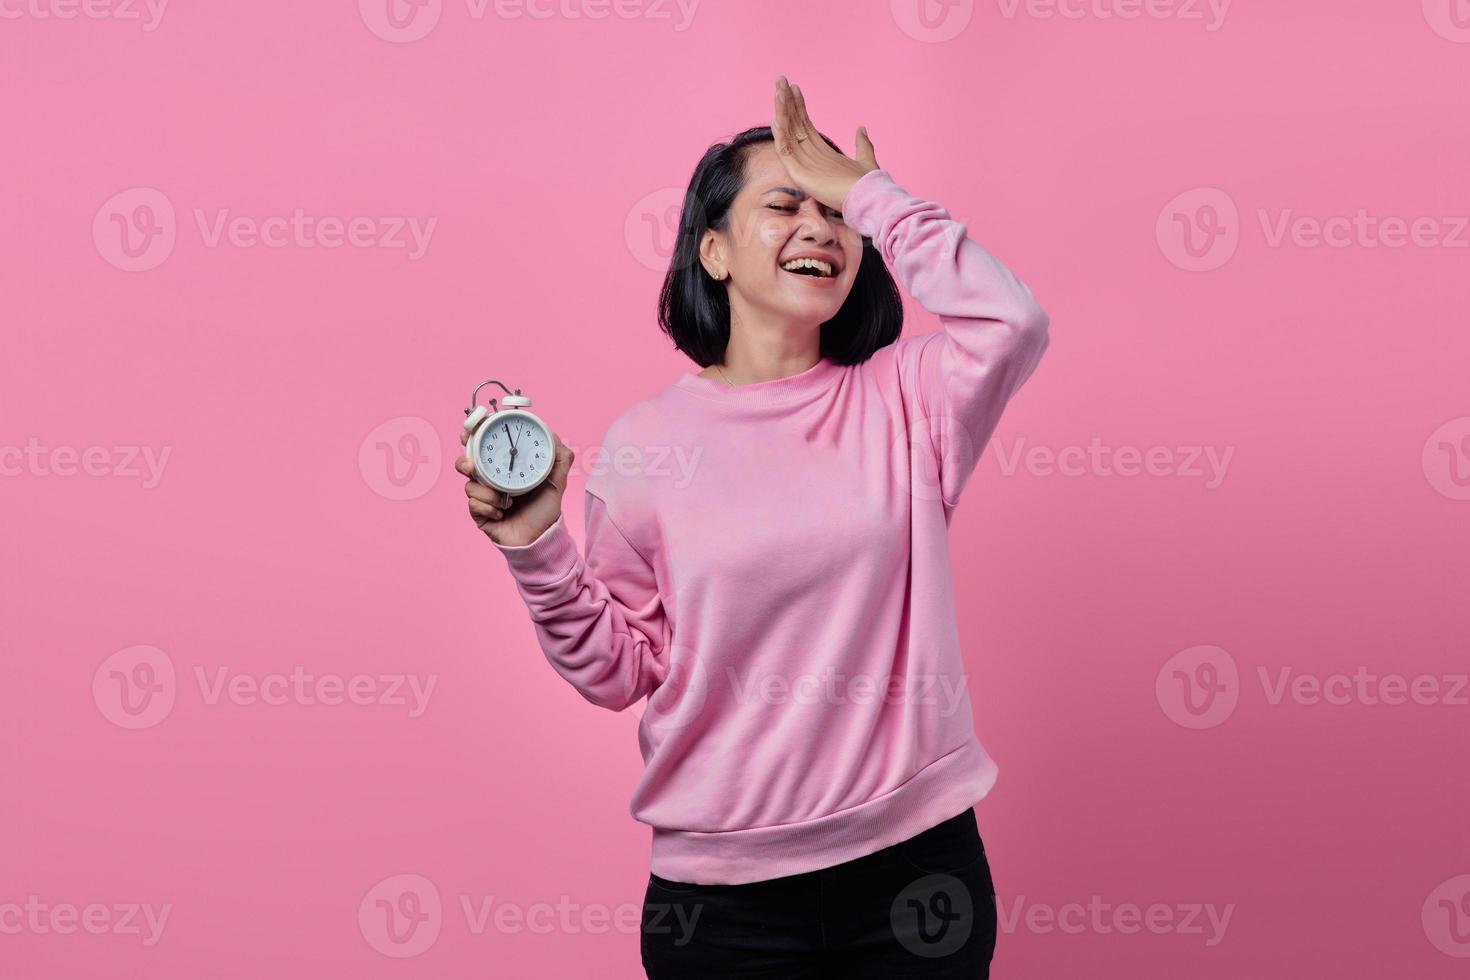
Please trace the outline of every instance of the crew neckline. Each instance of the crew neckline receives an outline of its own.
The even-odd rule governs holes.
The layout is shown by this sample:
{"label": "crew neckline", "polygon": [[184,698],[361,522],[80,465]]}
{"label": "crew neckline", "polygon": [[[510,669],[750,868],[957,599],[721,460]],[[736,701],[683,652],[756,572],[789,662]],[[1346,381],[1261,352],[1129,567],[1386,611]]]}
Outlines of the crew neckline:
{"label": "crew neckline", "polygon": [[813,366],[801,372],[786,377],[732,386],[722,380],[701,376],[695,371],[686,372],[676,382],[676,387],[703,398],[735,404],[765,404],[788,401],[804,394],[821,390],[842,370],[842,366],[823,355]]}

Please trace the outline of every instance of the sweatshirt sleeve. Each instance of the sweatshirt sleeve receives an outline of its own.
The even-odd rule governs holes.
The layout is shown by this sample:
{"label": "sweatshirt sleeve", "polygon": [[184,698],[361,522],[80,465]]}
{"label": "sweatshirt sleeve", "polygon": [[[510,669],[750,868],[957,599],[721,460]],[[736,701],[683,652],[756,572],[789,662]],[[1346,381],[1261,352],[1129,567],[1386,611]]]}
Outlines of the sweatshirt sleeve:
{"label": "sweatshirt sleeve", "polygon": [[561,516],[533,542],[519,547],[491,542],[502,552],[535,626],[538,642],[554,669],[593,704],[619,712],[648,694],[667,677],[671,633],[653,571],[613,522],[602,499],[588,490],[585,494],[586,560],[580,553]]}
{"label": "sweatshirt sleeve", "polygon": [[845,222],[873,243],[905,289],[923,308],[939,316],[942,331],[900,339],[894,346],[902,391],[913,418],[928,432],[938,468],[940,494],[948,518],[1011,397],[1032,374],[1049,343],[1049,319],[1026,285],[967,234],[966,228],[937,203],[909,194],[882,168],[863,175],[851,189],[842,209]]}

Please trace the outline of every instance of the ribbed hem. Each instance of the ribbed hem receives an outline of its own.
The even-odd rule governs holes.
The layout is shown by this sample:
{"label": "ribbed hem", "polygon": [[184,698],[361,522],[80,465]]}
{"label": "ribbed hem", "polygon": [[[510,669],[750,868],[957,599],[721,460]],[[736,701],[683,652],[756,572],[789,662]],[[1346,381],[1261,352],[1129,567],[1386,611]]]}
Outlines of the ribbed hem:
{"label": "ribbed hem", "polygon": [[576,544],[566,528],[563,514],[559,514],[555,522],[530,543],[523,546],[510,546],[491,541],[504,555],[512,574],[518,581],[531,585],[546,585],[560,580],[572,571],[580,555]]}
{"label": "ribbed hem", "polygon": [[988,794],[996,780],[998,768],[973,735],[966,743],[930,764],[896,789],[873,800],[811,821],[721,832],[700,832],[653,829],[651,869],[654,874],[673,881],[700,884],[742,884],[823,869],[862,857],[909,838],[963,812]]}

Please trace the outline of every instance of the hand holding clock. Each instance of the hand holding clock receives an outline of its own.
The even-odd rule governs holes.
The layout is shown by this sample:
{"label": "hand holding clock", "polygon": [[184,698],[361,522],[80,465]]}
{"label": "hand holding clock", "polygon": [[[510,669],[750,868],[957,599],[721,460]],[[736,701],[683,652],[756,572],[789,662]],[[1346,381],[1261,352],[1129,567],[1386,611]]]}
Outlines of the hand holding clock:
{"label": "hand holding clock", "polygon": [[[531,492],[515,497],[484,485],[475,479],[473,463],[466,454],[456,459],[455,468],[467,478],[465,485],[469,512],[477,527],[497,544],[515,547],[531,544],[555,522],[562,512],[562,498],[574,454],[553,431],[554,459],[550,476]],[[461,445],[467,444],[469,433],[462,430],[460,436]]]}

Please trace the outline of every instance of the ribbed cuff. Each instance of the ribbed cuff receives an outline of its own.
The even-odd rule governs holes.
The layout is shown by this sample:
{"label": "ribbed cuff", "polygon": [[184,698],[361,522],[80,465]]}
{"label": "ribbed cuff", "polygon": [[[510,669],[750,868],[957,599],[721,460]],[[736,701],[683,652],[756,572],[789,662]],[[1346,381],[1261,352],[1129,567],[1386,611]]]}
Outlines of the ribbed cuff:
{"label": "ribbed cuff", "polygon": [[870,238],[879,231],[878,219],[885,196],[897,193],[907,197],[906,192],[896,184],[887,170],[881,168],[868,172],[858,179],[850,189],[841,209],[844,223]]}
{"label": "ribbed cuff", "polygon": [[510,546],[491,541],[505,556],[510,571],[517,580],[528,585],[546,585],[560,580],[573,570],[580,555],[576,544],[565,526],[564,515],[559,514],[555,522],[530,543],[522,546]]}

